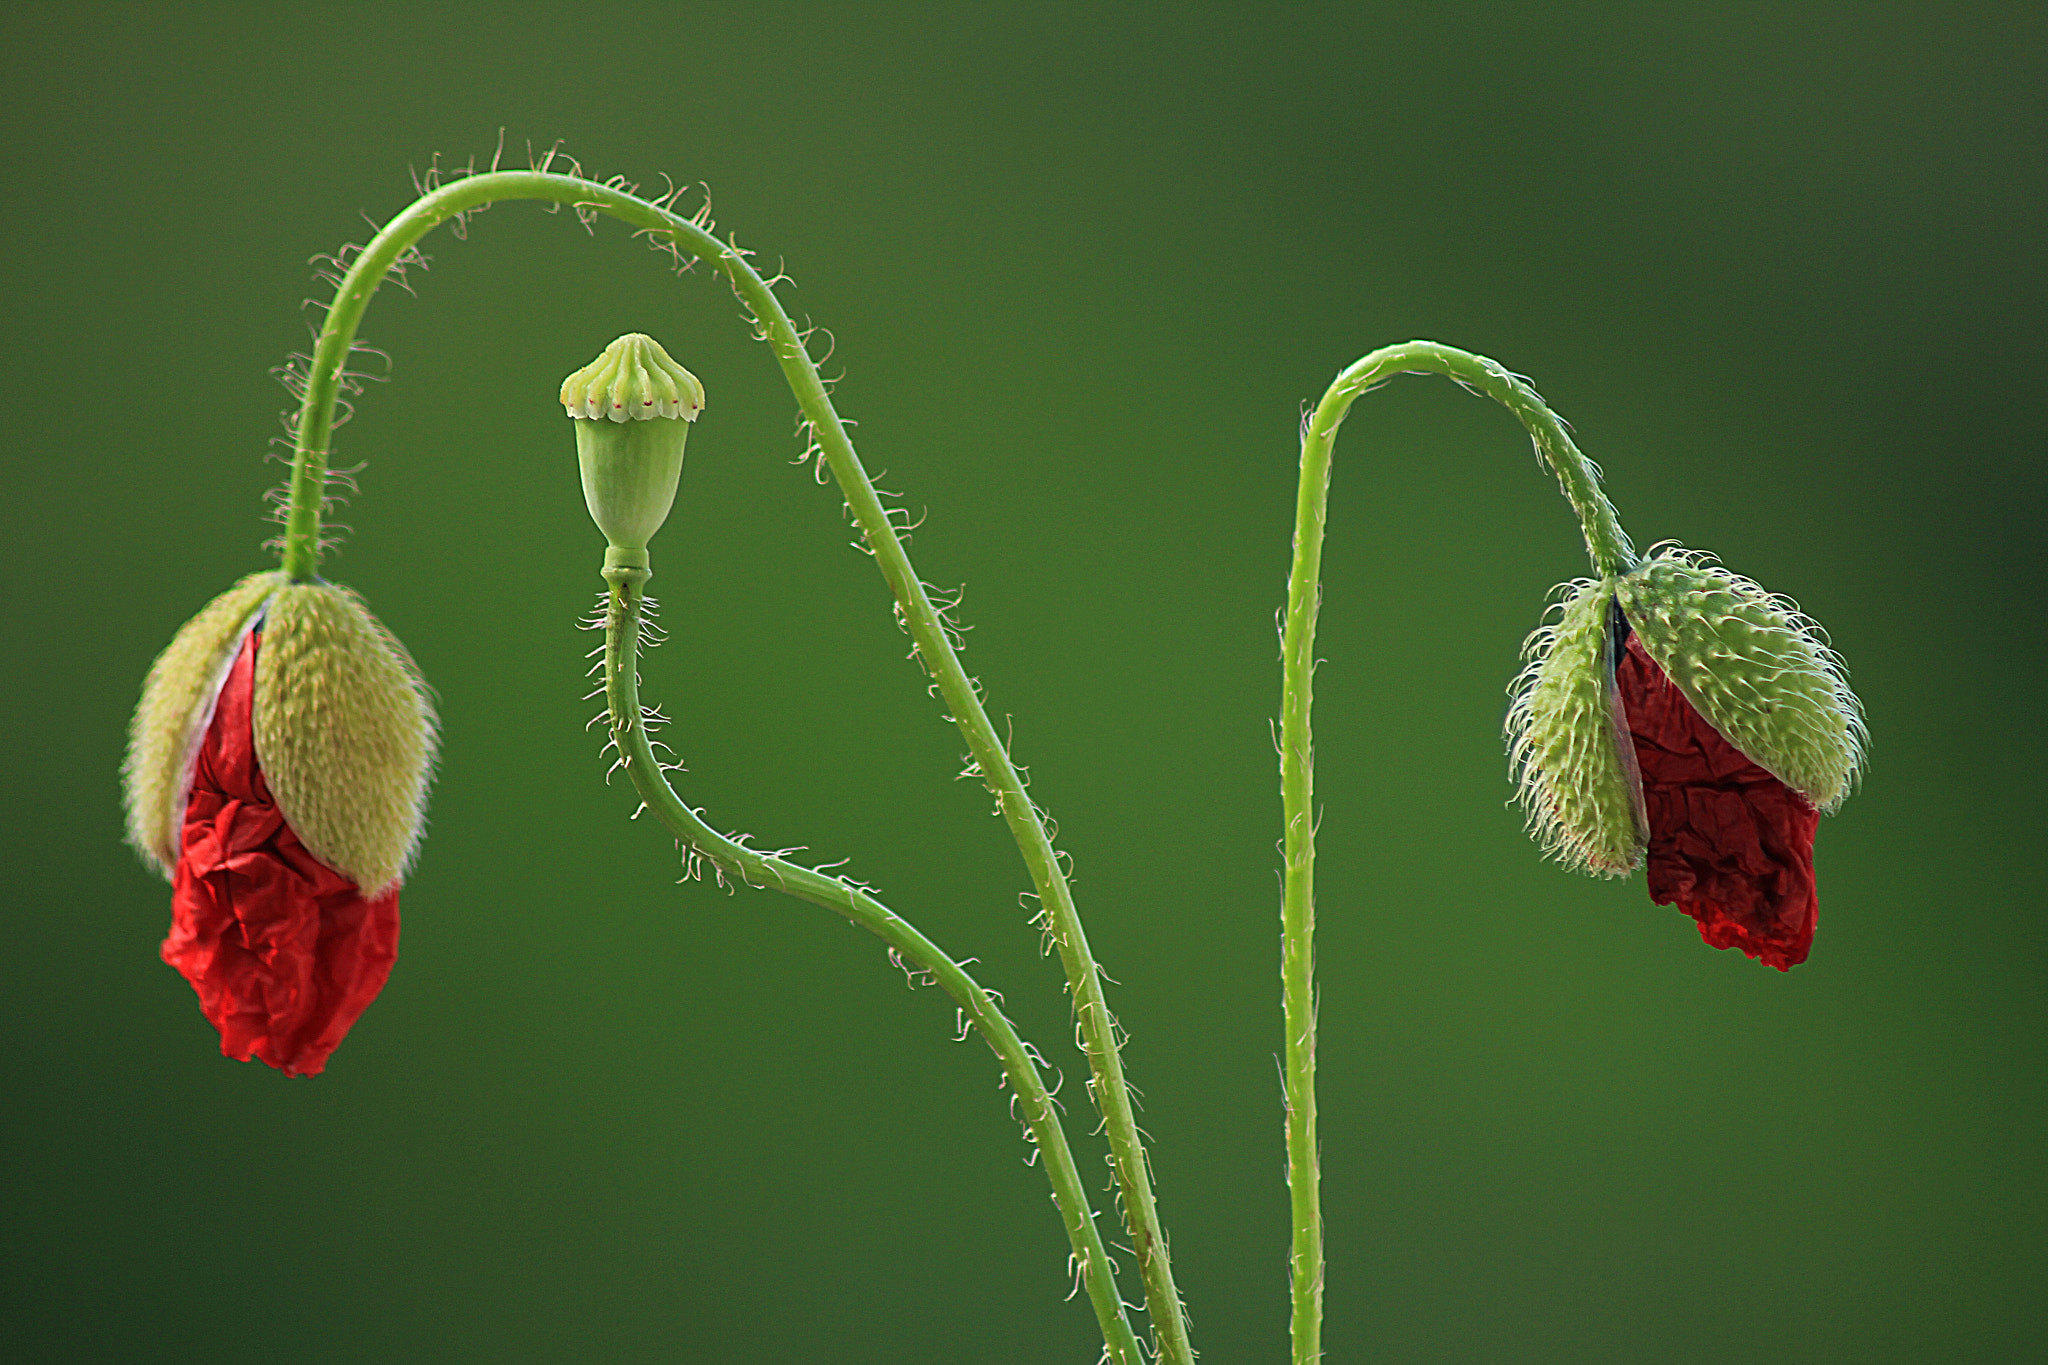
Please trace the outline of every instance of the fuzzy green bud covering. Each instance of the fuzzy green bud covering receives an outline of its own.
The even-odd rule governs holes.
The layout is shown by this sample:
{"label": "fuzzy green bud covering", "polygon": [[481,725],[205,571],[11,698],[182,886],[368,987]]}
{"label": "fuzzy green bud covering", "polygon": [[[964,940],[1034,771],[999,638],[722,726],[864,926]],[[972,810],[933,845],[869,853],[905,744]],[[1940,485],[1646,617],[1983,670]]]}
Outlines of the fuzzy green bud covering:
{"label": "fuzzy green bud covering", "polygon": [[704,407],[704,389],[695,376],[674,361],[652,337],[631,333],[612,342],[595,361],[570,376],[562,385],[561,400],[575,423],[582,484],[590,513],[613,549],[642,550],[664,522],[672,506],[680,476],[689,426]]}
{"label": "fuzzy green bud covering", "polygon": [[1753,581],[1728,571],[1700,553],[1669,546],[1617,581],[1617,599],[1647,653],[1704,719],[1745,756],[1824,811],[1834,810],[1851,791],[1862,767],[1866,738],[1860,703],[1848,687],[1845,669],[1818,626],[1787,599],[1769,594]]}
{"label": "fuzzy green bud covering", "polygon": [[268,608],[256,671],[252,719],[257,756],[279,809],[308,850],[374,898],[396,884],[411,861],[423,832],[425,800],[435,751],[434,720],[426,689],[408,653],[349,590],[321,582],[282,586]]}
{"label": "fuzzy green bud covering", "polygon": [[1530,634],[1522,652],[1528,663],[1511,688],[1513,699],[1505,725],[1516,782],[1530,832],[1547,853],[1572,868],[1603,876],[1621,876],[1640,864],[1645,840],[1639,781],[1615,697],[1612,620],[1615,582],[1583,580],[1564,586],[1556,620]]}
{"label": "fuzzy green bud covering", "polygon": [[193,761],[220,688],[251,619],[286,582],[283,573],[272,571],[250,575],[210,602],[180,630],[150,668],[131,725],[123,781],[129,843],[168,878],[177,863],[180,822]]}

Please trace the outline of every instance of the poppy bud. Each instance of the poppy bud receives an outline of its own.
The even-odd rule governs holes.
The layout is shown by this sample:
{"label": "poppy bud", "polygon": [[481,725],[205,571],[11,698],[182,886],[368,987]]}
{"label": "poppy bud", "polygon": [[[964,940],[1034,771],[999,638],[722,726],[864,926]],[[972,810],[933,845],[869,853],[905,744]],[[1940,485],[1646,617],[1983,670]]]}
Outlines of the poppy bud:
{"label": "poppy bud", "polygon": [[134,722],[124,774],[131,841],[173,881],[173,925],[161,955],[191,982],[229,1057],[257,1057],[291,1075],[315,1075],[384,983],[396,954],[399,882],[417,848],[434,749],[433,717],[423,684],[406,652],[346,588],[254,574],[217,599],[181,630],[150,672]]}
{"label": "poppy bud", "polygon": [[1615,579],[1571,585],[1560,621],[1532,634],[1508,721],[1512,755],[1532,833],[1567,864],[1605,875],[1628,870],[1645,851],[1652,901],[1676,905],[1698,921],[1703,939],[1785,970],[1806,959],[1818,916],[1811,848],[1819,814],[1839,806],[1861,769],[1865,735],[1861,709],[1820,629],[1788,602],[1693,552],[1670,548]]}
{"label": "poppy bud", "polygon": [[670,512],[680,477],[689,425],[704,408],[704,389],[695,376],[671,359],[660,345],[644,334],[628,334],[612,342],[595,361],[565,379],[560,398],[575,424],[582,484],[590,513],[614,552],[606,560],[646,567],[645,547]]}

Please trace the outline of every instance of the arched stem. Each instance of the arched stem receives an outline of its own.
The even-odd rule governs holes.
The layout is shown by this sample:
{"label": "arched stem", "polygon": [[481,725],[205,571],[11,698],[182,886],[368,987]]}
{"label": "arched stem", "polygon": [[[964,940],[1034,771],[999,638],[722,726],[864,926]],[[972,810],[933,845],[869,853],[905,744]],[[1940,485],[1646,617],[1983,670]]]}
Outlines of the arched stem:
{"label": "arched stem", "polygon": [[1283,641],[1283,691],[1280,735],[1285,867],[1282,951],[1287,1170],[1292,1220],[1290,1259],[1294,1365],[1313,1365],[1320,1360],[1324,1269],[1315,1088],[1316,1012],[1313,977],[1314,889],[1313,755],[1311,722],[1314,637],[1320,602],[1320,563],[1335,434],[1356,397],[1401,372],[1440,374],[1507,406],[1528,430],[1541,460],[1553,471],[1578,517],[1596,573],[1605,578],[1632,568],[1636,555],[1599,483],[1598,470],[1575,446],[1563,424],[1530,385],[1492,360],[1436,343],[1417,341],[1376,350],[1341,372],[1304,425],[1295,535]]}
{"label": "arched stem", "polygon": [[1106,1250],[1057,1113],[1031,1053],[988,992],[939,947],[861,887],[736,843],[711,827],[678,798],[662,774],[646,733],[638,692],[638,654],[647,570],[617,568],[604,571],[609,588],[605,621],[604,676],[611,737],[630,780],[646,806],[686,848],[705,857],[729,875],[755,886],[772,888],[832,910],[880,937],[914,967],[928,973],[962,1010],[995,1053],[1051,1184],[1081,1279],[1098,1318],[1113,1365],[1142,1365],[1143,1358],[1119,1299]]}
{"label": "arched stem", "polygon": [[541,170],[484,173],[459,179],[424,195],[379,231],[346,270],[318,339],[298,420],[283,552],[284,569],[297,582],[318,572],[320,512],[335,402],[361,315],[378,284],[429,230],[458,215],[508,198],[549,201],[615,217],[704,261],[728,278],[771,348],[882,574],[896,598],[900,617],[1018,845],[1059,951],[1090,1070],[1090,1095],[1100,1110],[1128,1235],[1138,1260],[1158,1359],[1166,1365],[1192,1365],[1193,1355],[1152,1190],[1151,1174],[1119,1058],[1118,1028],[1108,1009],[1100,976],[1041,813],[1025,794],[1022,778],[984,709],[976,686],[961,666],[940,615],[914,568],[793,324],[772,291],[737,248],[717,240],[704,226],[611,185]]}

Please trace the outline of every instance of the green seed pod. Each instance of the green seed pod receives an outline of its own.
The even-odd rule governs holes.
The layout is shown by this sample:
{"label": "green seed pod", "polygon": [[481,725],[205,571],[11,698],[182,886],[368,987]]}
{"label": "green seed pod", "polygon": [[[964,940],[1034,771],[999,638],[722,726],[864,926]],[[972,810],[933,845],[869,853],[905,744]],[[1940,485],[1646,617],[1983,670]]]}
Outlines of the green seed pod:
{"label": "green seed pod", "polygon": [[1614,580],[1580,580],[1560,588],[1559,619],[1532,632],[1522,649],[1527,664],[1510,689],[1513,696],[1505,727],[1511,762],[1530,833],[1548,854],[1573,869],[1608,877],[1624,875],[1640,863],[1646,839],[1640,784],[1614,688]]}
{"label": "green seed pod", "polygon": [[1863,764],[1866,735],[1860,704],[1848,686],[1845,669],[1817,624],[1786,599],[1768,593],[1753,581],[1717,566],[1708,555],[1672,546],[1665,547],[1617,582],[1617,599],[1645,650],[1697,711],[1739,751],[1825,812],[1837,808],[1854,786]]}
{"label": "green seed pod", "polygon": [[561,400],[575,424],[582,483],[589,511],[613,550],[638,551],[638,566],[645,567],[645,547],[671,510],[680,476],[689,425],[704,408],[704,389],[695,376],[671,359],[661,346],[645,334],[628,334],[613,341],[595,361],[570,376],[562,385]]}
{"label": "green seed pod", "polygon": [[397,883],[411,862],[423,832],[425,801],[436,747],[434,717],[426,688],[408,653],[349,590],[321,582],[279,588],[266,613],[255,678],[252,725],[257,757],[281,813],[310,852],[358,885],[372,900]]}
{"label": "green seed pod", "polygon": [[122,775],[129,842],[168,879],[178,858],[179,830],[191,769],[217,696],[251,619],[286,582],[283,573],[272,571],[250,575],[213,600],[180,629],[149,670],[132,724]]}

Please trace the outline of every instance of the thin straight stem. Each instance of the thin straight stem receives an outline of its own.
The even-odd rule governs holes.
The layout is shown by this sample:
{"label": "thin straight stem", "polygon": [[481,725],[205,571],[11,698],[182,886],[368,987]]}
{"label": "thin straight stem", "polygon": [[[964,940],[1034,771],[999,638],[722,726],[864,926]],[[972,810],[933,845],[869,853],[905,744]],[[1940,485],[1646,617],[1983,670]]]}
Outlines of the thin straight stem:
{"label": "thin straight stem", "polygon": [[541,170],[491,172],[458,179],[423,196],[381,229],[345,272],[318,338],[298,421],[283,555],[285,571],[297,582],[318,573],[320,515],[334,405],[361,316],[378,284],[428,230],[458,215],[506,199],[532,199],[572,205],[580,215],[604,213],[709,264],[729,280],[772,350],[873,557],[896,599],[898,614],[1018,845],[1059,951],[1090,1072],[1090,1095],[1101,1112],[1125,1224],[1141,1270],[1156,1359],[1166,1365],[1193,1365],[1193,1354],[1152,1189],[1151,1173],[1119,1056],[1119,1029],[1106,1004],[1101,977],[1041,813],[1026,795],[1022,778],[981,703],[977,686],[962,669],[944,621],[915,570],[794,325],[773,292],[736,245],[718,240],[701,224],[611,185]]}
{"label": "thin straight stem", "polygon": [[680,800],[663,775],[648,738],[638,692],[638,649],[644,610],[645,569],[616,568],[604,571],[609,588],[605,618],[604,680],[611,739],[641,801],[691,854],[705,857],[726,874],[754,886],[769,887],[833,911],[875,934],[915,969],[927,973],[952,998],[995,1053],[1050,1182],[1073,1252],[1075,1265],[1096,1314],[1112,1365],[1143,1365],[1143,1357],[1120,1301],[1108,1258],[1081,1177],[1031,1048],[1019,1037],[990,994],[958,962],[868,892],[858,886],[750,848],[719,833]]}
{"label": "thin straight stem", "polygon": [[1606,578],[1634,566],[1635,553],[1599,483],[1599,471],[1575,446],[1563,424],[1530,385],[1492,360],[1436,343],[1417,341],[1376,350],[1347,368],[1335,380],[1303,427],[1295,535],[1283,640],[1283,690],[1280,733],[1285,875],[1282,914],[1286,1168],[1292,1220],[1290,1254],[1293,1365],[1313,1365],[1321,1359],[1324,1266],[1315,1085],[1316,1047],[1313,755],[1311,720],[1315,630],[1321,601],[1320,567],[1335,436],[1355,397],[1400,373],[1440,373],[1508,407],[1528,430],[1540,459],[1554,473],[1576,514],[1597,574]]}

